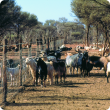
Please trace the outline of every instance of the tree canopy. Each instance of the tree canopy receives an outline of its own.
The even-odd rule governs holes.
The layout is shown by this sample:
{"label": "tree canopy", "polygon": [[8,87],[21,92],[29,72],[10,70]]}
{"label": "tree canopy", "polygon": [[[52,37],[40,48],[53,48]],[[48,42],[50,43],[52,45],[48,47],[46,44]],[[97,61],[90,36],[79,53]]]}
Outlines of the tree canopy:
{"label": "tree canopy", "polygon": [[106,35],[104,35],[106,39],[108,39],[107,34],[107,33],[110,28],[109,29],[110,25],[109,27],[110,23],[110,8],[109,10],[108,6],[109,8],[108,1],[102,0],[72,0],[71,5],[72,12],[76,14],[75,15],[79,18],[81,22],[85,24],[86,28],[86,35],[87,41],[87,45],[89,45],[88,41],[89,35],[89,28],[93,26],[97,26],[96,27],[98,26],[99,28],[103,28],[102,29],[105,34]]}
{"label": "tree canopy", "polygon": [[8,36],[12,35],[10,33],[12,30],[15,34],[15,37],[13,34],[12,36],[16,38],[16,43],[18,43],[19,37],[23,36],[22,37],[24,41],[25,39],[25,42],[29,42],[30,39],[40,37],[46,36],[47,37],[51,37],[56,36],[58,38],[65,38],[65,43],[73,42],[73,40],[78,40],[76,39],[81,38],[82,40],[85,31],[84,27],[85,26],[80,23],[76,22],[69,22],[67,18],[63,17],[61,19],[60,17],[58,21],[52,20],[47,20],[44,24],[39,21],[38,20],[37,16],[33,14],[27,12],[23,12],[22,13],[21,8],[23,8],[17,5],[16,4],[15,0],[7,0],[7,2],[3,2],[0,6],[0,37],[2,40],[7,33]]}

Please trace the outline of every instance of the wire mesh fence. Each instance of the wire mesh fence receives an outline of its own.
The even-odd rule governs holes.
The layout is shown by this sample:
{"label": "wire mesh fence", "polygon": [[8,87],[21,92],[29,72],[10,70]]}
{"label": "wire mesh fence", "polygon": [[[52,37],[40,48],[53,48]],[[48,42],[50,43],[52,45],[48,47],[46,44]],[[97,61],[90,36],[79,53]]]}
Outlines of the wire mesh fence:
{"label": "wire mesh fence", "polygon": [[[6,66],[5,64],[6,68],[6,73],[7,83],[6,81],[7,85],[7,88],[6,101],[9,101],[19,90],[21,88],[19,78],[20,80],[20,65],[21,67],[20,63],[20,59],[16,58],[19,57],[18,55],[14,56],[13,55],[13,54],[10,55],[13,56],[13,58],[13,60],[11,56],[11,59],[10,59],[7,57],[6,62]],[[22,68],[22,73],[21,71],[22,75],[22,80],[21,78],[22,82],[22,86],[28,81],[32,79],[31,73],[30,75],[28,71],[29,70],[28,66],[27,68],[25,62],[25,58],[22,58],[23,65]],[[4,92],[3,88],[4,90],[3,77],[3,63],[1,59],[0,68],[0,106],[4,105],[3,104],[3,98]],[[8,51],[7,53],[6,57],[8,54]]]}
{"label": "wire mesh fence", "polygon": [[6,102],[10,100],[18,91],[19,93],[19,89],[25,84],[32,79],[32,77],[29,71],[29,67],[26,66],[25,59],[28,57],[33,57],[33,58],[37,56],[38,58],[40,50],[46,50],[48,47],[51,50],[53,50],[57,49],[64,43],[64,39],[59,39],[59,40],[47,42],[45,44],[44,42],[42,43],[37,40],[35,41],[37,42],[30,42],[31,45],[27,45],[23,47],[22,45],[26,43],[19,42],[19,45],[21,45],[21,49],[20,47],[18,51],[13,50],[9,51],[9,49],[7,52],[7,47],[10,46],[14,46],[15,44],[10,45],[4,44],[3,45],[3,50],[4,51],[0,52],[0,106],[3,106],[5,103]]}

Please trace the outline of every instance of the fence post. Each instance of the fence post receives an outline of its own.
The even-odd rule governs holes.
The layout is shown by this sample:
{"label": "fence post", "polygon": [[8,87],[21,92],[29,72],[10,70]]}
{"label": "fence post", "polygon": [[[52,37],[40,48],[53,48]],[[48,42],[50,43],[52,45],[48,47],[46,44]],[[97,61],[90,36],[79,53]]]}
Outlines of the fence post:
{"label": "fence post", "polygon": [[51,51],[51,37],[49,37],[49,48]]}
{"label": "fence post", "polygon": [[[31,57],[31,46],[32,40],[33,39],[29,40],[28,51],[28,57]],[[31,73],[31,72],[29,68],[29,77]]]}
{"label": "fence post", "polygon": [[40,40],[36,39],[36,43],[37,47],[36,52],[36,57],[40,56],[39,55],[38,52],[39,54],[39,41]]}
{"label": "fence post", "polygon": [[40,39],[40,50],[43,50],[42,39]]}
{"label": "fence post", "polygon": [[52,35],[52,43],[51,41],[52,45],[52,50],[54,50],[54,46],[53,37]]}
{"label": "fence post", "polygon": [[49,45],[50,47],[49,40],[49,36],[47,39],[48,49],[49,51]]}
{"label": "fence post", "polygon": [[28,57],[31,57],[31,48],[32,38],[29,42],[28,51]]}
{"label": "fence post", "polygon": [[6,104],[7,92],[7,81],[6,68],[6,60],[7,46],[7,39],[4,39],[3,42],[3,103]]}
{"label": "fence post", "polygon": [[51,37],[49,37],[49,50],[51,50]]}
{"label": "fence post", "polygon": [[[3,87],[3,62],[1,60],[1,79],[2,77],[1,83],[1,87]],[[3,60],[3,59],[2,58],[2,60]]]}
{"label": "fence post", "polygon": [[41,49],[40,41],[40,37],[38,40],[39,50]]}
{"label": "fence post", "polygon": [[45,50],[45,37],[43,37],[43,50]]}
{"label": "fence post", "polygon": [[45,44],[44,50],[46,50],[46,48],[47,44],[46,43],[47,43],[46,38],[45,36]]}
{"label": "fence post", "polygon": [[44,47],[45,40],[43,36],[42,38],[42,50],[45,50]]}
{"label": "fence post", "polygon": [[38,47],[37,38],[36,40],[36,48],[37,46],[36,51],[36,58],[37,56],[37,52],[38,54],[37,49],[38,51]]}
{"label": "fence post", "polygon": [[46,50],[48,50],[48,38],[46,36]]}
{"label": "fence post", "polygon": [[53,43],[54,47],[54,50],[56,50],[56,40],[55,35],[53,39],[54,39],[54,45]]}
{"label": "fence post", "polygon": [[19,52],[20,60],[20,64],[19,77],[19,86],[22,86],[22,38],[20,36],[19,41]]}

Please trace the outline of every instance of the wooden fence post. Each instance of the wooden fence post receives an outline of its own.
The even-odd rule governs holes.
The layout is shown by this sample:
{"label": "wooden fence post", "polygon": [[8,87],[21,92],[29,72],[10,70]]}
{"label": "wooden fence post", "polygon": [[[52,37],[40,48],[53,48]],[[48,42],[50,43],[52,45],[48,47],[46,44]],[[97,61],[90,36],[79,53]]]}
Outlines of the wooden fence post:
{"label": "wooden fence post", "polygon": [[49,51],[49,44],[50,46],[49,41],[49,36],[47,39],[48,49]]}
{"label": "wooden fence post", "polygon": [[[32,38],[30,41],[29,39],[28,50],[28,57],[32,57],[31,50]],[[29,77],[31,73],[30,69],[29,68]]]}
{"label": "wooden fence post", "polygon": [[45,51],[47,48],[47,38],[45,36]]}
{"label": "wooden fence post", "polygon": [[49,50],[51,50],[51,37],[49,37]]}
{"label": "wooden fence post", "polygon": [[45,40],[43,36],[42,38],[42,50],[45,50],[44,47]]}
{"label": "wooden fence post", "polygon": [[6,68],[6,60],[7,46],[7,39],[4,39],[3,42],[3,103],[6,104],[7,92],[7,81]]}
{"label": "wooden fence post", "polygon": [[3,87],[3,62],[1,62],[1,79],[2,77],[1,83],[1,87]]}
{"label": "wooden fence post", "polygon": [[29,42],[28,51],[28,57],[29,57],[33,56],[31,54],[31,48],[32,38]]}
{"label": "wooden fence post", "polygon": [[37,38],[36,41],[36,48],[37,46],[36,51],[36,58],[37,56],[38,51],[37,53],[38,46],[37,40]]}
{"label": "wooden fence post", "polygon": [[52,35],[52,50],[54,50],[54,40]]}
{"label": "wooden fence post", "polygon": [[49,43],[50,47],[49,47],[51,51],[52,46],[51,45],[52,41],[51,43],[51,37],[49,37]]}
{"label": "wooden fence post", "polygon": [[42,43],[43,45],[43,40],[41,38],[40,40],[40,50],[43,50],[43,46]]}
{"label": "wooden fence post", "polygon": [[38,50],[38,54],[40,49],[41,49],[40,42],[40,37],[37,38]]}
{"label": "wooden fence post", "polygon": [[56,40],[55,35],[53,39],[54,39],[54,50],[56,50]]}
{"label": "wooden fence post", "polygon": [[19,77],[19,86],[22,86],[22,38],[20,36],[19,41],[19,52],[20,60],[20,64]]}
{"label": "wooden fence post", "polygon": [[36,39],[36,43],[37,47],[36,52],[36,57],[40,56],[39,55],[39,41],[40,40]]}
{"label": "wooden fence post", "polygon": [[48,38],[46,36],[46,51],[48,48]]}

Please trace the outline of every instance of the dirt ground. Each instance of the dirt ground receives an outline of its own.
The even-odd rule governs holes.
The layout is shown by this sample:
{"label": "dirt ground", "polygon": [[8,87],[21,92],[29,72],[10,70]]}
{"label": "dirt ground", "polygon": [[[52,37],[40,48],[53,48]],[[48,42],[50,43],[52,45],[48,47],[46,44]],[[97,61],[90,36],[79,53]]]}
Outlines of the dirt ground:
{"label": "dirt ground", "polygon": [[[3,109],[6,110],[106,110],[109,108],[110,104],[110,83],[107,83],[107,80],[105,76],[104,75],[104,71],[102,70],[98,70],[97,68],[93,68],[93,69],[90,73],[90,77],[80,77],[80,72],[77,77],[77,75],[70,75],[67,69],[67,73],[66,82],[64,83],[54,84],[50,86],[48,81],[46,87],[41,88],[40,84],[36,87],[32,85],[32,82],[28,83],[25,87],[23,91],[19,93],[18,94],[14,99],[10,101],[8,105]],[[93,52],[92,50],[88,53],[91,55],[93,55],[97,54],[98,50],[94,50]],[[73,45],[67,45],[68,47]],[[65,56],[61,57],[64,58],[64,57]]]}

